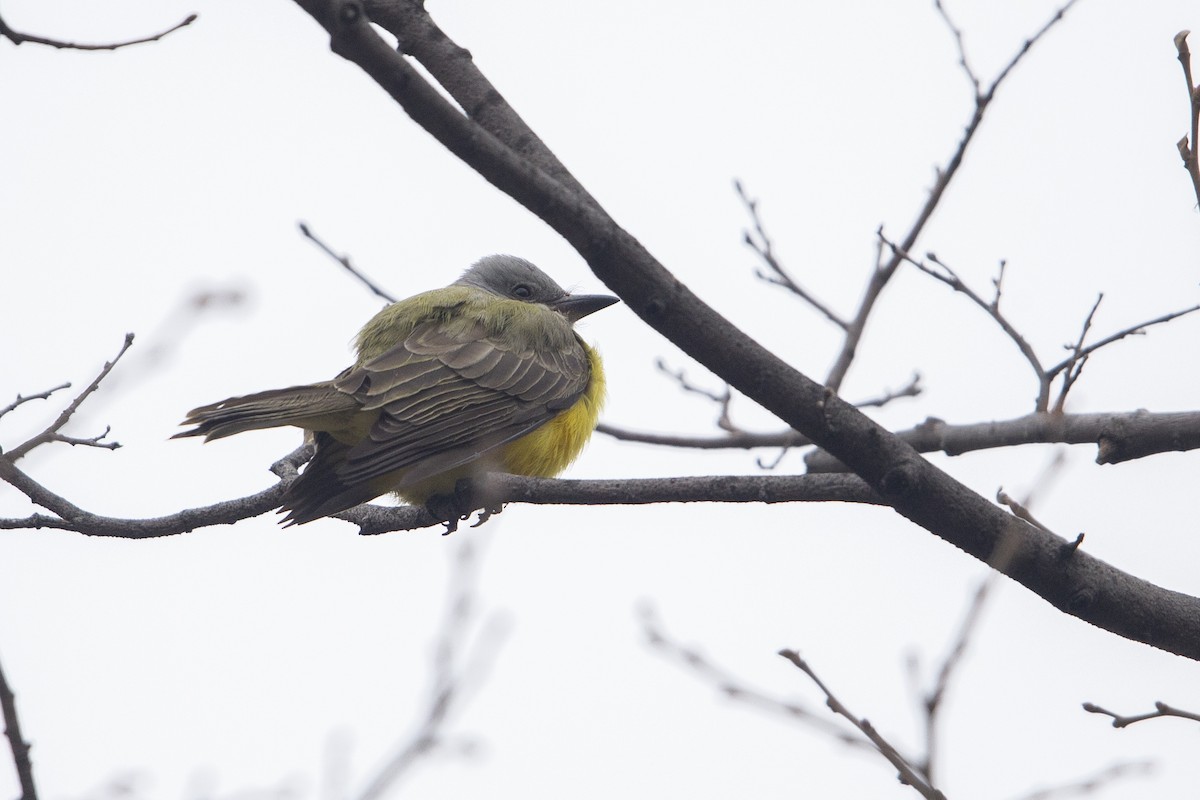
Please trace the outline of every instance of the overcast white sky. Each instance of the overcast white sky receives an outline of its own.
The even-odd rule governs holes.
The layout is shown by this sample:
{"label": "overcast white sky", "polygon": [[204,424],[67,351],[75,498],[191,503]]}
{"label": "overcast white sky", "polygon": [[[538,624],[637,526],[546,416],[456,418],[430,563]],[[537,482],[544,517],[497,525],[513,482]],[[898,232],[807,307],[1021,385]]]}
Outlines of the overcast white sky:
{"label": "overcast white sky", "polygon": [[[672,636],[696,645],[748,685],[822,709],[816,688],[774,652],[797,647],[849,706],[909,750],[920,749],[918,712],[903,663],[917,652],[928,680],[985,568],[888,511],[841,506],[593,508],[512,507],[484,527],[443,538],[434,530],[364,539],[335,519],[281,532],[270,517],[151,542],[103,541],[61,532],[7,532],[0,540],[0,659],[16,691],[43,798],[97,797],[111,780],[133,775],[137,798],[201,798],[268,790],[330,800],[358,792],[422,711],[455,543],[481,544],[480,617],[496,614],[507,634],[490,673],[449,727],[475,754],[430,758],[400,788],[415,797],[916,797],[881,759],[851,752],[820,734],[742,706],[644,647],[636,608],[652,602]],[[138,343],[69,431],[90,436],[110,424],[121,451],[43,447],[22,463],[43,483],[97,514],[150,516],[247,494],[271,485],[268,464],[298,443],[296,431],[261,432],[209,445],[167,440],[186,409],[233,394],[331,377],[349,362],[349,341],[380,304],[296,232],[301,219],[397,296],[445,284],[481,255],[506,251],[529,258],[572,289],[604,288],[557,235],[445,153],[356,68],[331,54],[321,29],[293,3],[7,1],[0,8],[11,27],[65,39],[104,41],[147,34],[198,11],[198,22],[158,43],[105,54],[0,44],[0,149],[0,403],[68,380],[82,387],[132,330]],[[613,216],[701,296],[813,377],[823,377],[836,350],[836,333],[816,315],[756,279],[732,178],[758,196],[781,255],[806,286],[848,314],[873,262],[875,228],[902,235],[969,117],[971,96],[951,39],[929,2],[428,2],[432,13]],[[1186,96],[1171,36],[1200,22],[1195,3],[1083,1],[1010,77],[923,242],[982,291],[1007,258],[1005,306],[1046,360],[1056,360],[1101,291],[1101,333],[1197,302],[1200,215],[1174,145],[1187,128]],[[1011,798],[1127,761],[1155,760],[1154,773],[1111,785],[1102,797],[1190,797],[1199,781],[1193,723],[1169,719],[1117,730],[1079,708],[1084,700],[1133,714],[1159,700],[1200,710],[1197,664],[1119,639],[1059,613],[1015,583],[1002,583],[951,692],[940,752],[941,786],[950,797]],[[934,415],[957,423],[1011,417],[1030,411],[1036,385],[1015,349],[981,313],[927,278],[903,273],[887,291],[843,391],[848,400],[875,395],[920,371],[927,393],[875,414],[898,429]],[[1038,506],[1039,516],[1064,535],[1085,531],[1091,552],[1141,577],[1190,594],[1200,593],[1193,453],[1097,468],[1093,448],[1077,447]],[[704,385],[720,385],[619,305],[583,325],[610,365],[608,422],[638,429],[714,434],[714,409],[655,372],[658,356]],[[1071,411],[1195,410],[1200,404],[1194,365],[1200,320],[1186,319],[1116,346],[1090,362]],[[621,444],[598,435],[570,477],[756,473],[755,453],[695,453]],[[978,74],[989,78],[1052,12],[1052,2],[950,2]],[[1030,447],[934,461],[986,496],[1029,490],[1055,449]],[[0,421],[0,446],[12,447],[58,413],[58,399],[27,405]],[[181,327],[181,309],[196,292],[233,290],[245,301]],[[734,401],[734,421],[754,431],[779,427],[748,401]],[[16,491],[0,485],[0,517],[32,510]],[[14,795],[17,779],[0,755],[0,794]],[[329,751],[349,761],[331,778]],[[799,453],[777,469],[801,471]]]}

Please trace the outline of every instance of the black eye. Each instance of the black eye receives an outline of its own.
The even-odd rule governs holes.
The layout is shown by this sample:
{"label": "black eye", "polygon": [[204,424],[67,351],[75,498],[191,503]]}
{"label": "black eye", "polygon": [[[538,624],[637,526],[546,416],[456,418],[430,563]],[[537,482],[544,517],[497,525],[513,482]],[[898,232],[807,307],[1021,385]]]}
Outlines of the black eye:
{"label": "black eye", "polygon": [[518,284],[512,288],[511,292],[513,296],[523,299],[527,299],[531,297],[533,293],[531,287],[525,284]]}

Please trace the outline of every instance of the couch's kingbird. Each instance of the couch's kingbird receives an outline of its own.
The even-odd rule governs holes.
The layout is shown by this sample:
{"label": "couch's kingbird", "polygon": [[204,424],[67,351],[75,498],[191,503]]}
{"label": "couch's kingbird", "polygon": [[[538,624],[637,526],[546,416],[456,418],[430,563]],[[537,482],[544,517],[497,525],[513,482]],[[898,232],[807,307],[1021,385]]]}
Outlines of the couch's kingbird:
{"label": "couch's kingbird", "polygon": [[332,380],[232,398],[192,410],[183,424],[196,426],[173,437],[204,436],[206,441],[249,430],[290,425],[309,430],[317,448],[313,459],[284,494],[285,524],[300,524],[341,511],[391,491],[410,504],[424,504],[436,496],[451,494],[458,479],[487,470],[553,478],[575,459],[594,430],[606,387],[599,355],[572,328],[574,322],[617,301],[609,295],[571,295],[530,262],[503,254],[481,259],[452,284],[384,307],[357,335],[358,361]]}

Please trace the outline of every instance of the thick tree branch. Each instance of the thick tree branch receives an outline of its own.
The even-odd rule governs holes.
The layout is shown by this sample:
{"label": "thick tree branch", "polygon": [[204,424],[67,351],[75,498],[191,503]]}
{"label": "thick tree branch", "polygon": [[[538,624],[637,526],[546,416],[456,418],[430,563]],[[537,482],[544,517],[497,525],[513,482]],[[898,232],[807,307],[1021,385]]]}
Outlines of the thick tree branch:
{"label": "thick tree branch", "polygon": [[[230,524],[266,513],[280,505],[287,480],[251,496],[182,511],[158,518],[130,519],[109,517],[92,513],[80,508],[43,486],[18,468],[4,456],[0,456],[0,480],[10,484],[27,496],[33,502],[55,515],[35,514],[22,518],[0,518],[0,529],[24,529],[45,528],[78,532],[86,535],[136,539],[169,536],[215,525]],[[303,447],[273,465],[273,469],[286,469],[294,477],[298,466],[311,456],[310,448]]]}
{"label": "thick tree branch", "polygon": [[363,5],[372,21],[397,37],[400,52],[417,59],[474,122],[514,152],[578,196],[592,200],[586,190],[508,103],[497,89],[476,66],[469,50],[458,45],[443,32],[424,8],[424,0],[364,0]]}
{"label": "thick tree branch", "polygon": [[0,671],[0,705],[5,725],[5,734],[9,741],[18,778],[22,793],[21,800],[37,800],[37,792],[33,777],[32,766],[29,754],[29,745],[22,734],[15,701],[15,695],[9,686],[1,668]]}
{"label": "thick tree branch", "polygon": [[[838,502],[884,505],[884,501],[856,476],[843,474],[780,476],[720,476],[619,480],[563,480],[531,478],[497,473],[460,483],[455,506],[465,509],[486,509],[509,503],[585,505],[632,505],[703,502],[751,503]],[[213,525],[231,524],[276,509],[295,471],[312,453],[304,446],[278,462],[272,469],[288,474],[285,481],[253,495],[156,518],[128,519],[101,516],[79,508],[44,487],[0,457],[0,479],[11,484],[36,503],[57,516],[39,514],[13,519],[0,518],[0,529],[46,528],[72,531],[88,535],[139,539],[174,535]],[[394,507],[364,504],[335,516],[358,526],[360,534],[369,535],[434,527],[443,523],[424,508],[408,506]]]}
{"label": "thick tree branch", "polygon": [[[413,119],[483,177],[535,213],[577,249],[601,280],[647,323],[723,379],[839,458],[905,517],[985,562],[1006,536],[1017,536],[1020,543],[1005,572],[1059,609],[1125,637],[1200,660],[1200,600],[1136,579],[1078,549],[1065,551],[1066,541],[1017,519],[925,461],[913,449],[747,336],[698,298],[587,196],[522,156],[452,104],[373,30],[360,0],[296,0],[330,33],[332,51],[362,67]],[[985,101],[1020,58],[1020,53],[993,83]],[[980,102],[968,132],[977,128],[987,103]],[[956,169],[966,148],[963,144],[950,165]],[[919,219],[927,217],[935,204],[933,196]],[[1039,34],[1020,51],[1026,53]],[[940,180],[937,196],[946,188]]]}

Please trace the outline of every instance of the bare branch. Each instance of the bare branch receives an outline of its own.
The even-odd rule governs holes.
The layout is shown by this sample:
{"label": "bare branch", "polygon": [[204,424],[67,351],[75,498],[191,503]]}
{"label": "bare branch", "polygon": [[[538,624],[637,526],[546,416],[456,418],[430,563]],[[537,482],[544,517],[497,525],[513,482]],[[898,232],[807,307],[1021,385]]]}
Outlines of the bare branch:
{"label": "bare branch", "polygon": [[1200,158],[1197,151],[1200,134],[1200,88],[1194,84],[1191,65],[1191,55],[1187,40],[1190,31],[1182,30],[1173,38],[1183,71],[1189,99],[1190,139],[1186,134],[1176,145],[1192,183],[1199,204],[1200,202]]}
{"label": "bare branch", "polygon": [[[923,700],[926,735],[925,760],[918,766],[929,783],[935,783],[935,761],[939,750],[937,741],[938,719],[949,686],[961,663],[971,639],[977,631],[984,607],[999,582],[1000,575],[1009,568],[1018,548],[1016,537],[1008,537],[996,550],[989,564],[991,571],[978,585],[951,648],[943,659],[932,689],[925,693]],[[1060,467],[1061,460],[1054,460],[1038,482],[1043,482]]]}
{"label": "bare branch", "polygon": [[1031,37],[1024,42],[1021,48],[997,76],[986,93],[989,101],[1000,85],[1004,80],[1031,49],[1044,36],[1058,23],[1062,20],[1067,12],[1076,4],[1077,0],[1069,0],[1060,6],[1048,21]]}
{"label": "bare branch", "polygon": [[1046,532],[1054,533],[1051,529],[1040,522],[1019,502],[1007,494],[1002,489],[997,492],[997,502],[1008,507],[1012,511],[1014,515],[1023,520]]}
{"label": "bare branch", "polygon": [[[456,508],[489,509],[506,503],[592,505],[637,505],[677,502],[781,503],[786,502],[845,502],[878,505],[885,503],[860,478],[846,474],[775,476],[722,476],[621,480],[555,480],[494,473],[460,482],[456,495]],[[311,447],[302,447],[273,465],[273,470],[284,471],[288,478],[256,494],[156,518],[126,519],[102,516],[83,510],[47,489],[0,456],[0,478],[57,516],[35,515],[23,518],[0,518],[0,529],[46,528],[72,531],[88,535],[139,539],[174,535],[209,526],[230,524],[277,509],[297,467],[311,456]],[[369,535],[433,527],[444,523],[422,507],[363,504],[334,516],[358,526],[360,534]]]}
{"label": "bare branch", "polygon": [[977,629],[987,600],[998,582],[1000,572],[992,572],[978,584],[954,640],[947,654],[943,659],[932,689],[925,694],[922,704],[925,712],[925,726],[926,736],[925,757],[923,762],[915,765],[929,782],[934,782],[935,761],[939,751],[937,736],[939,715],[952,678],[961,663],[971,639]]}
{"label": "bare branch", "polygon": [[941,0],[934,0],[935,8],[948,28],[955,41],[959,57],[959,63],[968,79],[972,85],[975,95],[979,96],[981,89],[981,83],[978,77],[971,67],[966,53],[962,31],[950,18]]}
{"label": "bare branch", "polygon": [[912,787],[928,800],[945,800],[945,796],[919,775],[916,770],[874,727],[867,719],[857,717],[840,701],[834,695],[803,658],[794,650],[784,649],[778,653],[807,675],[818,687],[826,697],[826,703],[831,710],[847,719],[871,741],[879,751],[898,771],[901,782]]}
{"label": "bare branch", "polygon": [[[424,2],[413,0],[364,0],[363,4],[371,21],[393,34],[398,40],[398,51],[419,61],[457,105],[453,112],[461,121],[464,113],[479,134],[504,146],[521,164],[528,164],[563,188],[568,195],[594,205],[594,200],[582,185],[508,103],[498,89],[476,66],[468,49],[460,46],[440,28],[426,10]],[[311,11],[320,11],[314,4],[300,3]]]}
{"label": "bare branch", "polygon": [[[619,440],[664,446],[697,449],[750,449],[764,447],[788,449],[812,444],[812,440],[796,431],[765,432],[759,433],[746,431],[732,423],[728,415],[728,383],[723,394],[695,386],[687,381],[684,372],[667,369],[661,359],[656,364],[658,368],[678,381],[684,390],[694,392],[722,404],[722,415],[718,422],[719,427],[727,431],[725,436],[701,436],[666,434],[648,431],[637,431],[601,422],[595,430]],[[908,383],[895,390],[886,390],[878,396],[855,402],[857,408],[881,407],[897,399],[919,396],[922,391],[919,373],[914,373]]]}
{"label": "bare branch", "polygon": [[[825,385],[836,392],[843,382],[853,360],[869,316],[879,296],[904,259],[901,253],[911,252],[924,228],[961,165],[969,145],[973,140],[997,91],[1011,72],[1037,42],[1041,40],[1077,1],[1068,0],[1037,33],[1028,39],[983,93],[976,87],[973,113],[955,150],[945,164],[937,172],[937,179],[911,227],[886,263],[879,257],[855,316],[851,319],[842,348],[825,380]],[[938,3],[937,8],[961,47],[961,35]],[[966,63],[965,54],[959,51],[965,69]],[[977,81],[968,68],[973,83]],[[882,236],[882,225],[878,231]]]}
{"label": "bare branch", "polygon": [[60,430],[70,419],[80,406],[99,386],[132,344],[134,337],[133,333],[127,333],[121,348],[112,361],[106,362],[96,377],[67,407],[52,424],[42,432],[4,454],[0,460],[13,464],[33,449],[48,442],[57,441],[73,444],[82,444],[113,449],[120,447],[118,443],[99,443],[100,439],[107,435],[108,429],[101,435],[92,439],[76,439],[60,434]]}
{"label": "bare branch", "polygon": [[1154,771],[1154,763],[1149,761],[1118,763],[1102,770],[1094,775],[1072,783],[1035,791],[1017,800],[1051,800],[1062,797],[1081,796],[1092,794],[1107,787],[1118,779],[1130,776],[1147,775]]}
{"label": "bare branch", "polygon": [[9,741],[22,793],[21,800],[37,800],[37,793],[34,781],[29,753],[29,745],[22,734],[13,691],[9,686],[1,668],[0,670],[0,705],[5,725],[5,734]]}
{"label": "bare branch", "polygon": [[[209,526],[230,524],[265,513],[278,507],[282,501],[282,495],[289,481],[284,481],[254,495],[187,510],[157,518],[127,519],[102,516],[84,510],[46,488],[16,467],[6,456],[0,456],[0,479],[16,488],[36,504],[52,512],[55,516],[36,514],[23,518],[0,518],[0,529],[59,529],[94,536],[139,539],[174,535]],[[302,447],[273,465],[273,469],[287,468],[294,478],[298,466],[311,456],[311,447]]]}
{"label": "bare branch", "polygon": [[882,407],[897,399],[905,397],[918,397],[922,391],[920,384],[921,377],[919,373],[914,372],[908,383],[895,390],[887,390],[879,396],[853,403],[858,408]]}
{"label": "bare branch", "polygon": [[[1141,410],[1133,412],[1106,412],[1079,414],[1034,413],[1006,420],[953,424],[932,416],[913,428],[892,433],[919,452],[942,452],[952,455],[1024,444],[1092,444],[1098,447],[1096,464],[1116,464],[1166,452],[1182,452],[1200,448],[1200,411],[1159,413]],[[596,430],[617,439],[673,447],[712,449],[793,448],[812,445],[811,439],[793,430],[770,432],[747,432],[705,437],[632,431],[603,423]],[[805,460],[809,472],[844,472],[848,467],[823,449],[808,453]]]}
{"label": "bare branch", "polygon": [[790,448],[784,446],[776,456],[769,461],[765,461],[762,457],[756,457],[755,462],[759,469],[767,471],[773,471],[781,464],[786,455],[790,452]]}
{"label": "bare branch", "polygon": [[655,363],[656,369],[675,380],[684,391],[702,396],[718,404],[720,411],[717,423],[718,427],[730,433],[736,433],[740,431],[732,422],[729,412],[730,405],[732,398],[731,388],[726,383],[723,391],[717,392],[699,386],[690,382],[687,378],[684,369],[674,370],[668,367],[664,359],[658,358]]}
{"label": "bare branch", "polygon": [[[1106,346],[1132,335],[1143,335],[1146,328],[1166,323],[1178,318],[1192,314],[1200,309],[1200,305],[1195,305],[1187,308],[1172,312],[1121,330],[1079,350],[1063,361],[1047,369],[1046,373],[1051,379],[1059,373],[1070,367],[1072,363],[1088,356]],[[1091,318],[1089,313],[1089,324]]]}
{"label": "bare branch", "polygon": [[1073,354],[1063,362],[1064,366],[1060,392],[1052,410],[1056,413],[1061,413],[1064,409],[1067,395],[1080,376],[1089,356],[1083,352],[1083,344],[1092,325],[1096,313],[1103,299],[1104,295],[1100,293],[1083,323],[1079,337],[1074,344],[1064,346]]}
{"label": "bare branch", "polygon": [[747,194],[741,181],[735,179],[734,184],[737,193],[750,216],[754,227],[754,232],[744,231],[743,242],[754,251],[773,275],[759,271],[757,275],[760,279],[789,290],[843,330],[847,329],[848,323],[809,292],[801,287],[783,266],[775,254],[772,241],[766,231],[758,210],[758,201]]}
{"label": "bare branch", "polygon": [[714,436],[675,435],[648,431],[637,431],[601,422],[596,428],[597,432],[605,434],[619,440],[664,446],[697,449],[752,449],[762,447],[798,447],[812,444],[812,440],[796,431],[765,432],[759,433],[740,431]]}
{"label": "bare branch", "polygon": [[998,309],[1002,295],[1003,287],[1003,281],[1007,265],[1006,259],[1000,259],[997,276],[992,281],[994,289],[994,294],[993,299],[990,305],[993,309]]}
{"label": "bare branch", "polygon": [[299,222],[298,226],[302,234],[313,242],[331,258],[335,260],[355,278],[365,285],[371,292],[390,303],[395,303],[396,299],[354,267],[348,255],[338,255],[322,240],[314,234],[305,222]]}
{"label": "bare branch", "polygon": [[420,758],[436,749],[445,749],[446,741],[444,729],[452,712],[460,707],[467,692],[480,687],[495,660],[506,630],[500,618],[495,616],[488,620],[483,630],[468,647],[468,639],[475,614],[477,545],[470,539],[460,539],[454,558],[454,566],[444,616],[435,650],[433,683],[427,709],[417,723],[416,730],[401,743],[359,796],[359,800],[377,800],[394,788]]}
{"label": "bare branch", "polygon": [[1032,346],[1000,312],[999,305],[1005,262],[1001,262],[1001,272],[993,282],[995,293],[993,300],[987,301],[965,284],[955,271],[933,253],[928,253],[925,258],[939,270],[899,249],[897,245],[880,234],[880,239],[906,262],[923,272],[966,296],[979,307],[986,311],[1016,345],[1037,376],[1039,389],[1035,405],[1035,411],[1048,411],[1051,384],[1061,373],[1064,380],[1053,411],[1062,412],[1067,394],[1078,379],[1089,356],[1101,348],[1132,335],[1143,334],[1146,328],[1168,322],[1200,310],[1200,305],[1191,306],[1124,329],[1085,347],[1083,343],[1092,326],[1093,320],[1103,296],[1099,295],[1085,320],[1076,344],[1065,346],[1072,352],[1069,357],[1049,368],[1043,366]]}
{"label": "bare branch", "polygon": [[25,395],[18,394],[13,402],[6,406],[0,409],[0,418],[14,410],[21,405],[27,402],[38,399],[48,399],[54,392],[68,388],[72,385],[68,382],[59,385],[45,391],[25,396]]}
{"label": "bare branch", "polygon": [[60,49],[70,49],[88,51],[110,51],[134,45],[153,42],[157,41],[174,32],[190,25],[198,19],[198,15],[193,13],[177,24],[159,33],[146,37],[122,42],[103,44],[82,44],[47,38],[39,36],[17,32],[0,19],[0,37],[7,38],[17,46],[27,42],[44,45]]}
{"label": "bare branch", "polygon": [[1155,702],[1155,712],[1149,712],[1138,715],[1121,715],[1089,702],[1081,704],[1084,710],[1093,713],[1105,715],[1112,718],[1112,727],[1117,728],[1123,728],[1142,721],[1167,717],[1176,717],[1200,722],[1200,714],[1172,707],[1162,702]]}
{"label": "bare branch", "polygon": [[999,307],[1003,266],[999,275],[993,282],[995,293],[992,301],[987,301],[967,285],[952,268],[932,253],[925,255],[929,262],[941,269],[935,269],[921,260],[911,256],[881,234],[879,239],[904,260],[922,272],[950,287],[955,291],[963,294],[975,304],[989,314],[1007,336],[1018,348],[1036,375],[1040,385],[1044,382],[1046,372],[1032,346],[1001,313]]}
{"label": "bare branch", "polygon": [[643,633],[649,646],[658,653],[676,662],[710,685],[723,695],[746,705],[798,721],[849,746],[874,751],[875,747],[866,739],[848,730],[802,703],[775,698],[749,687],[725,669],[717,665],[696,648],[687,646],[672,638],[666,633],[653,607],[645,603],[639,610]]}

